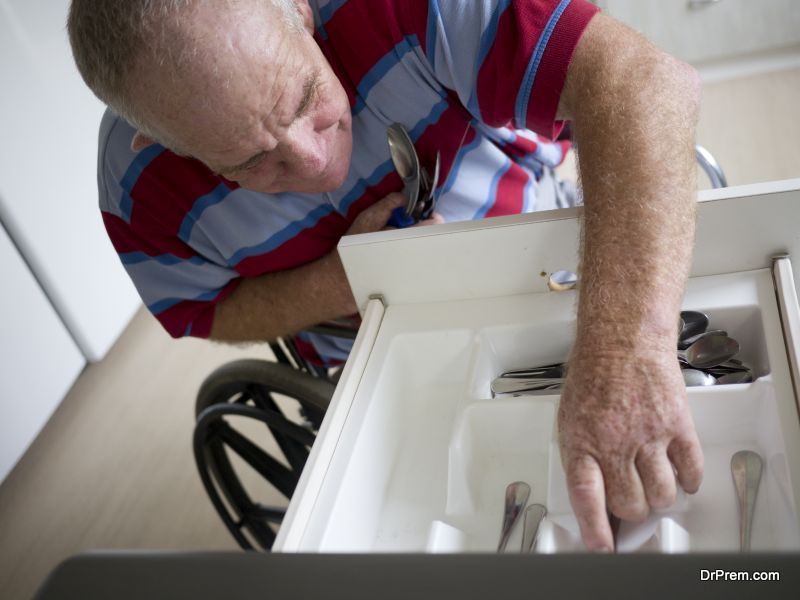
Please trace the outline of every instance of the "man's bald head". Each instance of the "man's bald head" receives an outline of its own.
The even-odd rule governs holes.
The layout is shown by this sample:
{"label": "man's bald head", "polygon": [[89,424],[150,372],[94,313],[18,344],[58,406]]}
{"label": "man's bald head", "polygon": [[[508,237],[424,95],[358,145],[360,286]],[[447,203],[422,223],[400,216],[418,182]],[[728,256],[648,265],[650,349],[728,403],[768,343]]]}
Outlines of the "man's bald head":
{"label": "man's bald head", "polygon": [[166,143],[169,137],[149,120],[139,104],[134,88],[138,76],[152,65],[157,65],[162,75],[166,72],[174,73],[175,79],[194,61],[203,60],[208,48],[193,30],[193,17],[201,11],[231,11],[241,15],[241,19],[269,19],[282,28],[302,30],[303,20],[294,0],[109,0],[101,2],[94,0],[72,0],[67,25],[76,64],[86,83],[97,96],[144,134]]}

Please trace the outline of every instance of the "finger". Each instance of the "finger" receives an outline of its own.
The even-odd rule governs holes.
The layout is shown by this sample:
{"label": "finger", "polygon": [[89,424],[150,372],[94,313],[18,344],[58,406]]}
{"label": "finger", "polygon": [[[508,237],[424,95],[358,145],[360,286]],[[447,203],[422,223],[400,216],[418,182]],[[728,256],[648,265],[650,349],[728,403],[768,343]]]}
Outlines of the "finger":
{"label": "finger", "polygon": [[614,548],[613,535],[610,527],[606,510],[603,477],[602,471],[594,458],[588,455],[583,455],[569,462],[566,469],[566,475],[570,501],[578,522],[584,543],[590,550],[611,552]]}
{"label": "finger", "polygon": [[636,467],[643,486],[647,502],[651,508],[661,509],[669,507],[674,503],[676,496],[675,474],[663,446],[647,446],[639,451],[636,460]]}
{"label": "finger", "polygon": [[433,213],[429,218],[419,222],[414,226],[425,226],[439,224],[443,224],[445,221],[443,217],[438,213]]}
{"label": "finger", "polygon": [[633,460],[621,457],[612,464],[602,466],[606,489],[606,500],[609,511],[621,519],[635,522],[644,520],[649,513],[649,509],[642,482]]}
{"label": "finger", "polygon": [[668,456],[675,468],[679,484],[688,493],[693,494],[698,490],[702,481],[704,461],[702,450],[696,432],[692,429],[691,433],[673,439],[667,449]]}
{"label": "finger", "polygon": [[400,193],[392,193],[367,208],[360,213],[353,222],[348,232],[349,234],[371,232],[380,230],[385,227],[391,216],[392,211],[396,208],[405,205],[406,199],[404,195]]}

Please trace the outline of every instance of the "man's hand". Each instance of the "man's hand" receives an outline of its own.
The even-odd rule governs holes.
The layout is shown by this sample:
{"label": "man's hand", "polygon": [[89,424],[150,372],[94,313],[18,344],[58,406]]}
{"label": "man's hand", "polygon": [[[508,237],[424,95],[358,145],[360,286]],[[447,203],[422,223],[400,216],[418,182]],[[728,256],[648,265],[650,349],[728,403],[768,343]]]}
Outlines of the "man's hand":
{"label": "man's hand", "polygon": [[[396,192],[387,196],[366,209],[356,217],[346,235],[394,229],[395,228],[387,225],[388,221],[391,217],[392,211],[396,208],[405,206],[407,202],[406,198],[402,193]],[[416,223],[413,227],[425,226],[444,223],[444,220],[440,214],[434,212],[430,218]]]}
{"label": "man's hand", "polygon": [[623,519],[640,520],[653,508],[666,508],[675,500],[675,475],[686,492],[696,492],[702,477],[703,461],[676,358],[677,321],[690,264],[694,233],[695,197],[694,131],[699,105],[698,79],[691,68],[660,52],[635,32],[603,15],[593,17],[576,48],[561,97],[559,116],[572,118],[584,201],[582,250],[576,339],[559,410],[559,441],[571,500],[585,544],[591,549],[612,551],[614,547],[606,510]]}
{"label": "man's hand", "polygon": [[681,486],[691,494],[698,489],[702,476],[703,457],[688,409],[685,387],[674,352],[660,352],[638,345],[633,338],[629,344],[634,360],[613,350],[604,353],[599,347],[593,355],[572,355],[566,384],[561,399],[559,415],[560,446],[572,505],[579,523],[584,542],[591,549],[613,551],[614,543],[606,511],[622,519],[636,521],[644,519],[651,508],[668,508],[676,498],[674,464]]}
{"label": "man's hand", "polygon": [[406,204],[406,198],[402,193],[396,192],[390,194],[362,211],[355,219],[345,235],[351,235],[374,232],[386,229],[393,210]]}

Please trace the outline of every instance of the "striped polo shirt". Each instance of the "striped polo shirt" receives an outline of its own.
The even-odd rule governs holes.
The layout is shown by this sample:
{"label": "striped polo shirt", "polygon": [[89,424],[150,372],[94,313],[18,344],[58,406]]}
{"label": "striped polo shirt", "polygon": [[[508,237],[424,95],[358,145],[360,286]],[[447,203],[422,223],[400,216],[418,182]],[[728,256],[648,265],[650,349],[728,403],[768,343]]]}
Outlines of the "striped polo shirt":
{"label": "striped polo shirt", "polygon": [[[347,179],[339,189],[325,194],[282,193],[268,194],[250,191],[217,175],[196,160],[178,155],[156,144],[134,153],[129,147],[135,130],[109,111],[101,123],[98,180],[102,215],[109,238],[147,307],[172,336],[209,337],[216,307],[245,278],[303,265],[333,250],[358,213],[404,185],[393,168],[386,137],[387,126],[396,121],[404,125],[412,137],[423,165],[433,165],[437,151],[441,156],[438,211],[447,222],[555,208],[537,199],[537,185],[544,171],[561,163],[568,143],[554,142],[561,125],[554,119],[569,62],[580,35],[598,9],[586,0],[310,0],[316,23],[315,38],[349,97],[353,120],[353,154]],[[323,356],[335,356],[338,350],[327,341],[306,336]]]}

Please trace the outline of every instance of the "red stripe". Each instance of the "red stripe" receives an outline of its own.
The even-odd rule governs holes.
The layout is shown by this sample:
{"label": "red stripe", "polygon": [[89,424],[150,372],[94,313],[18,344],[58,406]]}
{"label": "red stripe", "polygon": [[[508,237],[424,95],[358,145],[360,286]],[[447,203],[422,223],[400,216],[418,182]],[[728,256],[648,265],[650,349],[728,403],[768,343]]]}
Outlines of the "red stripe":
{"label": "red stripe", "polygon": [[538,143],[521,135],[517,135],[515,140],[506,144],[504,148],[507,155],[513,158],[525,157],[534,154],[538,147]]}
{"label": "red stripe", "polygon": [[350,0],[335,12],[331,18],[324,26],[330,46],[323,42],[327,48],[326,56],[331,56],[330,45],[336,49],[335,69],[339,75],[346,71],[347,78],[354,86],[358,86],[369,71],[385,56],[391,52],[408,35],[416,35],[424,53],[426,47],[427,3],[420,0],[410,0],[399,3],[393,0]]}
{"label": "red stripe", "polygon": [[183,258],[195,255],[191,250],[187,256],[187,247],[178,237],[180,227],[185,217],[191,210],[197,199],[209,193],[223,182],[233,190],[237,188],[236,184],[227,181],[211,172],[206,166],[196,160],[178,156],[170,151],[165,151],[153,160],[142,172],[131,191],[133,206],[130,222],[130,226],[134,235],[142,239],[159,240],[158,253],[171,253]]}
{"label": "red stripe", "polygon": [[171,254],[177,257],[185,259],[197,256],[196,252],[184,242],[161,231],[153,231],[149,233],[136,232],[132,226],[119,217],[109,212],[101,211],[103,222],[109,237],[116,252],[120,254],[134,252],[142,252],[149,256],[158,256],[164,254]]}
{"label": "red stripe", "polygon": [[504,126],[514,119],[516,99],[529,63],[537,42],[557,2],[553,0],[514,0],[499,18],[495,40],[480,69],[477,80],[477,91],[481,117],[488,125],[497,127]]}
{"label": "red stripe", "polygon": [[304,230],[275,249],[267,253],[242,259],[234,268],[237,272],[246,277],[257,276],[266,273],[296,267],[317,259],[333,250],[349,226],[348,221],[337,213],[332,213],[322,219],[313,227]]}
{"label": "red stripe", "polygon": [[353,82],[351,81],[346,68],[342,64],[335,51],[327,40],[323,40],[319,34],[315,34],[315,39],[322,52],[335,75],[342,85],[347,95],[350,107],[354,108],[357,97],[357,91]]}
{"label": "red stripe", "polygon": [[450,97],[448,99],[449,105],[436,122],[428,126],[415,143],[422,165],[426,167],[431,174],[434,166],[437,151],[441,154],[439,186],[443,184],[450,172],[458,150],[471,142],[475,135],[474,131],[469,125],[469,116],[457,100]]}
{"label": "red stripe", "polygon": [[524,191],[530,177],[528,173],[512,160],[510,168],[503,175],[498,183],[495,202],[485,215],[486,218],[505,215],[518,214],[522,212],[524,205]]}
{"label": "red stripe", "polygon": [[540,61],[531,91],[527,112],[526,123],[528,128],[551,139],[555,139],[563,124],[555,121],[557,109],[571,59],[581,36],[592,17],[599,11],[598,7],[584,0],[571,0],[554,29]]}
{"label": "red stripe", "polygon": [[222,288],[215,298],[209,301],[183,301],[155,315],[162,325],[173,338],[183,337],[189,324],[192,323],[191,336],[205,338],[210,336],[216,304],[228,297],[238,286],[242,279],[237,278],[232,280]]}

